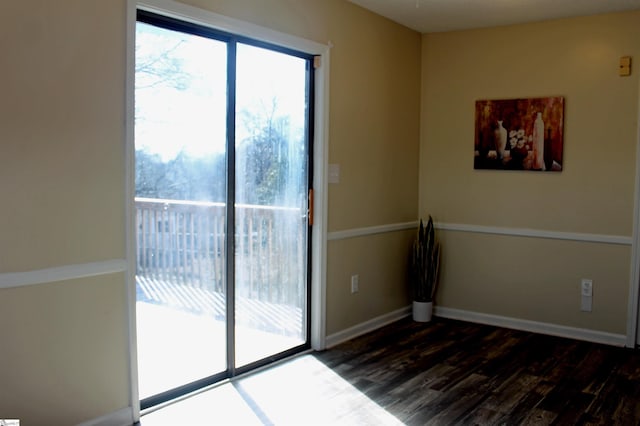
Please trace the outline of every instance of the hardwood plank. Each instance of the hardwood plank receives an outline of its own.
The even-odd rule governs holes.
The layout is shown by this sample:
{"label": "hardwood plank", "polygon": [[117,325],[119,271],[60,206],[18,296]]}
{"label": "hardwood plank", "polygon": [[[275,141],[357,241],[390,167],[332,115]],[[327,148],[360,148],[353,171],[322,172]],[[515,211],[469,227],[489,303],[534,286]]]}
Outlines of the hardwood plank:
{"label": "hardwood plank", "polygon": [[558,414],[539,409],[532,409],[520,424],[524,425],[535,426],[549,425],[553,423]]}
{"label": "hardwood plank", "polygon": [[423,406],[421,410],[407,419],[407,424],[414,425],[431,425],[454,424],[466,415],[478,405],[486,396],[484,389],[487,379],[484,375],[470,374],[463,380],[459,382],[447,392],[443,392],[440,396],[427,405]]}

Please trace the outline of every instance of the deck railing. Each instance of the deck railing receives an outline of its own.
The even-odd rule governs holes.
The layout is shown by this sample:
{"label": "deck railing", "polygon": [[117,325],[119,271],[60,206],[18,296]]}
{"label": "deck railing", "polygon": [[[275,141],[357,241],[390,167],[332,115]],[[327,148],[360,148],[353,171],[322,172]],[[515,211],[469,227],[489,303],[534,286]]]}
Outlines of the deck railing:
{"label": "deck railing", "polygon": [[[225,238],[226,230],[226,205],[222,203],[181,201],[160,199],[136,198],[137,244],[136,274],[143,277],[225,294],[227,270]],[[234,275],[237,293],[241,296],[272,303],[281,303],[301,307],[303,302],[306,277],[306,220],[300,209],[296,208],[244,205],[235,205],[235,237]]]}

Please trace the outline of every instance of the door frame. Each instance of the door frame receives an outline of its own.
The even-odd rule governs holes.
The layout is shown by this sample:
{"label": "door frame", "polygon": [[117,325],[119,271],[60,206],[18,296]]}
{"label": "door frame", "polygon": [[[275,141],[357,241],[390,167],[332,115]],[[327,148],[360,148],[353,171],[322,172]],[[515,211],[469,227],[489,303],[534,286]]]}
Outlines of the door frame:
{"label": "door frame", "polygon": [[639,307],[640,303],[640,89],[638,93],[637,111],[638,121],[637,119],[635,176],[634,191],[634,206],[632,228],[631,262],[630,269],[630,279],[627,314],[627,324],[626,347],[634,348],[640,345],[640,311]]}
{"label": "door frame", "polygon": [[327,182],[329,119],[329,84],[330,46],[301,38],[170,0],[127,0],[126,92],[125,123],[125,191],[126,258],[127,262],[126,285],[128,315],[130,399],[135,422],[140,419],[140,406],[138,386],[136,319],[135,260],[135,208],[134,204],[135,186],[134,106],[135,82],[135,41],[136,11],[140,9],[181,20],[311,54],[317,57],[315,70],[313,162],[314,220],[311,232],[311,319],[309,340],[313,350],[323,350],[326,345],[326,271],[328,186]]}

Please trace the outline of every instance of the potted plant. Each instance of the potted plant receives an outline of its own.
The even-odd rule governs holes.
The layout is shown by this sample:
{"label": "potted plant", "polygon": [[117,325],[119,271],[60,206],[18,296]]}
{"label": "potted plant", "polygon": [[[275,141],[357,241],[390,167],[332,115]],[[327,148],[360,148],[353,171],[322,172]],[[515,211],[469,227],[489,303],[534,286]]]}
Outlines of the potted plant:
{"label": "potted plant", "polygon": [[430,321],[432,316],[433,304],[434,297],[438,281],[438,277],[440,256],[440,244],[436,240],[434,227],[432,218],[430,215],[426,227],[424,227],[422,219],[413,245],[410,264],[410,283],[413,302],[412,306],[413,318],[415,321],[426,322]]}

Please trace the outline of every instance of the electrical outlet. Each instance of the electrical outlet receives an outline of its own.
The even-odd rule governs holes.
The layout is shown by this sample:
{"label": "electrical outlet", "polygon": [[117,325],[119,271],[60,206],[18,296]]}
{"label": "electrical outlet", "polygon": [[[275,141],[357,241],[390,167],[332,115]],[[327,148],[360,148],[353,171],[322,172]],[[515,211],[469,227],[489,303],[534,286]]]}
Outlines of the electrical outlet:
{"label": "electrical outlet", "polygon": [[351,293],[353,294],[358,292],[359,290],[359,275],[356,274],[351,276]]}
{"label": "electrical outlet", "polygon": [[593,292],[593,281],[590,279],[582,279],[581,284],[581,311],[586,312],[592,312]]}

